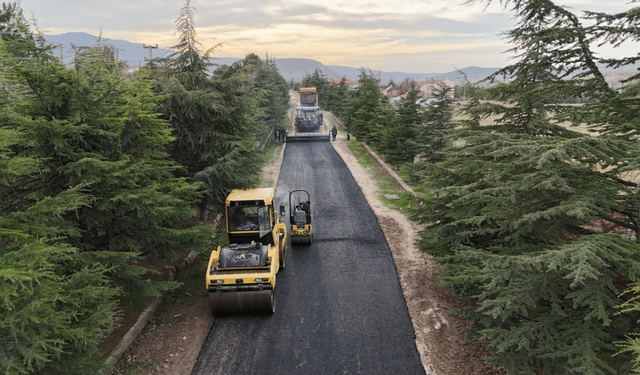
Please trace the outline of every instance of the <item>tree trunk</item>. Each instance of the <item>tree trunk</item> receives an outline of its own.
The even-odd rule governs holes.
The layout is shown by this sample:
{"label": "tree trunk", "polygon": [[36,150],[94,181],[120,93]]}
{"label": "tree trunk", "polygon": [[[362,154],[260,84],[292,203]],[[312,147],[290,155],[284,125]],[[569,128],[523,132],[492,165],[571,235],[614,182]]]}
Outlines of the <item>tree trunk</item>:
{"label": "tree trunk", "polygon": [[200,220],[203,221],[207,221],[208,219],[208,209],[205,207],[201,207],[200,210]]}

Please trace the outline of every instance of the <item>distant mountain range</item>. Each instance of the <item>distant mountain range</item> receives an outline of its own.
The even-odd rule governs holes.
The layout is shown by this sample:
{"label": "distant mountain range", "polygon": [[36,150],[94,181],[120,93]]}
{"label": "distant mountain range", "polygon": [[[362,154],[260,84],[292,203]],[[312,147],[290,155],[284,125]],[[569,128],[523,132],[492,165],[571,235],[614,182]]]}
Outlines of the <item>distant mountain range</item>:
{"label": "distant mountain range", "polygon": [[[312,74],[316,69],[322,72],[329,79],[344,77],[350,79],[357,79],[361,69],[350,67],[334,65],[325,65],[318,61],[312,59],[298,58],[276,58],[276,65],[280,74],[288,81],[292,80],[299,82],[307,75]],[[45,35],[46,41],[60,48],[60,52],[65,61],[70,61],[72,57],[72,46],[93,46],[97,44],[97,37],[83,32],[72,32],[58,35]],[[149,56],[149,49],[143,48],[143,45],[123,40],[106,39],[102,38],[101,42],[115,47],[118,51],[118,58],[131,66],[137,66],[144,65]],[[459,72],[455,71],[443,73],[414,73],[391,71],[377,71],[371,71],[384,83],[392,80],[397,83],[402,82],[406,77],[418,81],[433,79],[446,78],[459,83],[463,78]],[[474,82],[482,79],[500,68],[467,67],[460,70],[466,74],[469,81]],[[230,65],[242,58],[233,57],[216,57],[215,63],[222,65]],[[173,51],[153,47],[151,51],[152,57],[160,57],[169,56]]]}
{"label": "distant mountain range", "polygon": [[[276,65],[281,75],[288,81],[292,80],[299,82],[307,75],[311,74],[318,70],[322,72],[329,79],[344,77],[350,79],[356,80],[360,73],[360,68],[332,65],[325,65],[318,61],[312,59],[298,58],[276,58]],[[70,62],[72,57],[71,46],[92,46],[96,44],[98,38],[89,34],[80,32],[75,32],[56,35],[44,35],[47,42],[60,47],[60,52],[65,61]],[[393,71],[372,71],[384,85],[391,80],[397,83],[402,82],[406,77],[418,81],[446,78],[459,83],[463,83],[463,75],[456,71],[441,73],[413,73]],[[124,61],[131,66],[145,65],[149,55],[149,49],[144,49],[143,45],[124,40],[102,39],[103,43],[114,46],[118,51],[120,60]],[[630,66],[616,70],[601,66],[601,70],[610,84],[615,88],[620,87],[622,80],[636,73],[636,68],[640,68],[640,62]],[[485,68],[473,66],[460,69],[460,71],[465,73],[469,81],[473,83],[481,80],[500,68]],[[242,58],[234,57],[215,57],[215,63],[222,65],[230,65]],[[153,57],[160,57],[169,56],[173,51],[153,48],[151,52]]]}

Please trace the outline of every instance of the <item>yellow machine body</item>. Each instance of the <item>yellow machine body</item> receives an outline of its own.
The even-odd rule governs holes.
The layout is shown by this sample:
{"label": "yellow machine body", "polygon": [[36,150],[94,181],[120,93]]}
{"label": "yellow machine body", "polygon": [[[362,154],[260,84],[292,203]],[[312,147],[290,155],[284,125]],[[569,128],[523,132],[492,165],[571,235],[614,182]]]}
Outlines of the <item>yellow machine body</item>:
{"label": "yellow machine body", "polygon": [[211,253],[206,274],[206,287],[209,292],[210,307],[213,314],[272,314],[275,310],[275,297],[276,275],[285,265],[284,256],[286,237],[286,227],[281,221],[274,202],[275,188],[261,188],[246,190],[233,190],[226,200],[226,222],[230,245],[225,247],[219,247]]}
{"label": "yellow machine body", "polygon": [[296,189],[289,192],[290,232],[292,246],[308,246],[312,244],[313,233],[312,226],[312,219],[310,201],[310,195],[306,190]]}
{"label": "yellow machine body", "polygon": [[291,229],[290,233],[292,245],[296,246],[299,245],[311,245],[312,241],[312,228],[311,223],[303,226],[291,225]]}

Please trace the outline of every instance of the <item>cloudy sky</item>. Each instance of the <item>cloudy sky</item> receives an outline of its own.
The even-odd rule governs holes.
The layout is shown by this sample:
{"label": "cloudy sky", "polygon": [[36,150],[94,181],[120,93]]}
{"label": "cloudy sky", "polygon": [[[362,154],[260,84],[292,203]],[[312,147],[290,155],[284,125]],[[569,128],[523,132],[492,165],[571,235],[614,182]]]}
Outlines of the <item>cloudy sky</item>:
{"label": "cloudy sky", "polygon": [[[258,0],[191,0],[191,5],[195,10],[198,39],[206,48],[225,43],[216,56],[243,57],[251,51],[263,57],[267,53],[278,58],[298,57],[315,59],[325,64],[369,68],[375,70],[411,72],[445,72],[470,66],[501,67],[508,61],[509,55],[503,52],[509,48],[499,34],[514,27],[513,14],[501,7],[498,0],[485,9],[486,0],[473,5],[463,5],[465,0]],[[40,30],[52,35],[68,32],[84,32],[110,39],[122,39],[142,44],[157,44],[164,49],[176,44],[175,21],[187,0],[20,0],[26,18],[36,18]],[[618,12],[629,8],[628,0],[565,0],[557,3],[571,7],[576,13],[584,10]]]}

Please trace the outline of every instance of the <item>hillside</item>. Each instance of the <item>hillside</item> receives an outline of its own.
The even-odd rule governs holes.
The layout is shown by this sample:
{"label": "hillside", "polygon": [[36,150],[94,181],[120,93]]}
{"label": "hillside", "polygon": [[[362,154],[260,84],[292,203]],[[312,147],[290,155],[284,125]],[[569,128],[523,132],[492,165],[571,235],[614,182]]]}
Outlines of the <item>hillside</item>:
{"label": "hillside", "polygon": [[[305,75],[312,74],[316,69],[322,72],[329,79],[344,77],[351,79],[357,79],[361,68],[332,65],[325,65],[316,60],[303,58],[276,58],[276,64],[281,75],[287,80],[301,81]],[[64,60],[70,63],[72,46],[94,46],[99,38],[83,32],[72,32],[58,35],[44,35],[47,42],[59,46]],[[114,46],[118,51],[118,58],[132,66],[144,65],[149,56],[149,50],[144,48],[142,44],[121,40],[102,38],[101,43]],[[433,78],[446,78],[456,81],[461,81],[462,76],[456,71],[441,73],[416,73],[392,71],[376,71],[372,72],[378,75],[383,83],[389,82],[392,78],[395,82],[400,82],[406,78],[410,78],[418,81]],[[478,81],[499,68],[491,68],[469,67],[460,70],[465,72],[471,82]],[[214,62],[223,65],[229,65],[241,59],[236,57],[216,57]],[[152,49],[152,57],[165,57],[171,54],[171,50],[161,49]]]}

